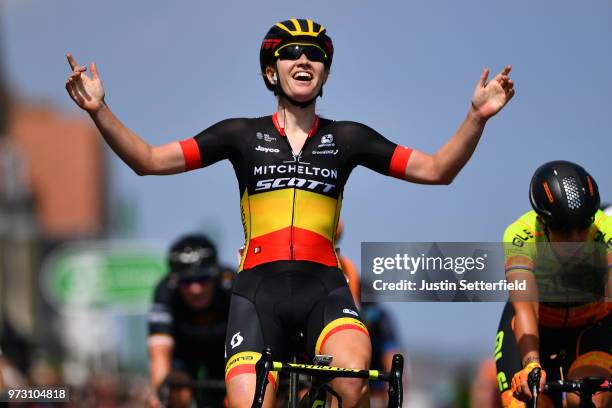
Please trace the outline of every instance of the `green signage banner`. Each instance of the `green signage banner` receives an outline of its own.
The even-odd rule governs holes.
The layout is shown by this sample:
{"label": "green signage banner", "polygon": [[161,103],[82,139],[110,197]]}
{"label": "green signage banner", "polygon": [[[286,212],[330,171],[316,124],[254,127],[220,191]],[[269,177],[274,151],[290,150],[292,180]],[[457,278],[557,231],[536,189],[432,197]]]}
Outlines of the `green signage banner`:
{"label": "green signage banner", "polygon": [[140,313],[146,311],[151,301],[154,288],[157,283],[167,272],[163,247],[142,241],[113,241],[83,241],[64,245],[50,254],[43,264],[41,287],[43,292],[50,303],[61,309],[71,308],[92,309],[119,309],[127,312]]}

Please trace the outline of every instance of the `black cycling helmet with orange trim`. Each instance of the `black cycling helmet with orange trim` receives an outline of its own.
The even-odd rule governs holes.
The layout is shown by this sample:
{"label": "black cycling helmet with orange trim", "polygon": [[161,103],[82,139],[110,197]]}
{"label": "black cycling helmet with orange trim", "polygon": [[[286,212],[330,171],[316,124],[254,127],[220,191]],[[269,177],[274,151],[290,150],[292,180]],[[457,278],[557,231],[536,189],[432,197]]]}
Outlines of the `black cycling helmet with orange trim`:
{"label": "black cycling helmet with orange trim", "polygon": [[[265,73],[266,68],[273,65],[280,56],[281,50],[291,44],[302,45],[313,45],[322,51],[322,59],[326,69],[330,68],[332,62],[334,49],[331,38],[327,35],[324,27],[310,19],[294,19],[296,18],[277,23],[271,27],[262,42],[260,53],[260,66],[263,79],[268,89],[278,95],[286,96],[280,86],[280,80],[273,84],[269,81]],[[291,103],[300,106],[309,106],[315,99],[305,102],[297,102],[288,97]],[[317,96],[323,95],[321,90]]]}
{"label": "black cycling helmet with orange trim", "polygon": [[594,216],[600,205],[600,198],[597,183],[584,168],[574,163],[567,161],[554,161],[543,164],[535,172],[530,183],[530,201],[533,208],[543,221],[547,227],[554,231],[559,231],[588,228],[593,222]]}

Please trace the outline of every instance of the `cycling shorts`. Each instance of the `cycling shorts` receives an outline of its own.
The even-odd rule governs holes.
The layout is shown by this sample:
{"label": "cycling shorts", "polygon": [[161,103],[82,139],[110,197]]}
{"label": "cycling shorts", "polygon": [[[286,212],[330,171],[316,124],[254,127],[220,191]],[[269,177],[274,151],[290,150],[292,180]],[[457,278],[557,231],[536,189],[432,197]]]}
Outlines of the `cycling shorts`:
{"label": "cycling shorts", "polygon": [[241,272],[236,279],[233,289],[226,340],[226,382],[238,374],[255,372],[254,364],[259,358],[264,346],[271,345],[274,361],[289,361],[289,353],[293,351],[291,341],[298,332],[303,333],[306,351],[312,355],[320,353],[329,337],[340,331],[351,330],[368,335],[366,327],[361,320],[342,271],[338,268],[307,261],[278,261],[260,265]]}

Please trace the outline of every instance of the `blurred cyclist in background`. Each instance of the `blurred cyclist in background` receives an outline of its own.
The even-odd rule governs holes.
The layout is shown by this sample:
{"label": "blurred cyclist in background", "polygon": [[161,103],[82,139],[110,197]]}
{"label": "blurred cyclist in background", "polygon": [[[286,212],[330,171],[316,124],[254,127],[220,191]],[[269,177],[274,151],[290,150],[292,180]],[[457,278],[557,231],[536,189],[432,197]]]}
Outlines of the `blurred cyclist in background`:
{"label": "blurred cyclist in background", "polygon": [[[233,272],[218,264],[216,246],[205,236],[200,234],[185,235],[171,245],[168,256],[170,274],[161,280],[155,289],[153,303],[148,317],[149,331],[148,345],[150,358],[150,373],[152,388],[157,392],[148,399],[151,407],[159,407],[158,391],[164,382],[210,379],[221,381],[224,377],[224,343],[229,309],[231,284]],[[170,395],[171,406],[181,407],[189,405],[193,392],[188,388],[176,388]],[[208,406],[222,407],[225,393],[220,391],[205,391],[196,395]]]}
{"label": "blurred cyclist in background", "polygon": [[[405,371],[409,371],[409,360],[403,351],[396,333],[397,327],[390,315],[381,304],[372,302],[362,303],[361,298],[360,274],[354,263],[337,248],[342,270],[345,276],[362,321],[366,325],[372,344],[372,352],[371,367],[378,370],[390,371],[394,354],[404,354],[405,362]],[[379,408],[386,407],[388,402],[387,383],[380,381],[370,382],[370,392],[371,408]],[[339,219],[336,235],[336,244],[341,240],[344,230],[344,222]],[[407,376],[404,374],[403,381],[404,389],[407,389]]]}
{"label": "blurred cyclist in background", "polygon": [[[256,379],[254,365],[265,345],[270,345],[279,360],[287,359],[291,332],[304,331],[308,353],[333,355],[336,366],[367,370],[370,362],[371,346],[367,330],[358,317],[344,312],[356,308],[341,271],[334,245],[336,226],[342,204],[344,187],[354,167],[364,166],[378,173],[421,184],[449,184],[472,156],[489,119],[498,113],[514,95],[514,85],[509,76],[512,67],[508,66],[488,81],[489,69],[484,69],[475,87],[465,118],[451,138],[433,154],[398,145],[364,124],[351,121],[334,121],[316,115],[315,105],[329,76],[334,52],[332,40],[323,26],[309,19],[291,19],[272,25],[260,46],[260,69],[265,87],[277,97],[276,111],[271,115],[255,118],[235,118],[221,121],[188,139],[152,147],[118,119],[105,102],[105,92],[95,64],[90,65],[91,77],[84,74],[87,68],[78,65],[71,55],[67,56],[72,71],[66,82],[66,89],[77,105],[87,111],[114,152],[139,175],[167,175],[198,169],[226,159],[231,162],[238,180],[241,214],[245,235],[245,247],[233,291],[226,343],[227,358],[226,379],[230,404],[234,407],[251,407]],[[346,408],[368,406],[368,382],[363,379],[339,378],[332,381],[332,387],[341,397]],[[273,406],[276,377],[271,373],[264,406]]]}
{"label": "blurred cyclist in background", "polygon": [[[532,177],[530,188],[530,199],[533,210],[523,215],[506,229],[503,240],[505,244],[505,267],[508,281],[527,279],[528,287],[537,288],[537,294],[527,299],[519,299],[517,293],[511,293],[512,303],[507,303],[501,319],[495,350],[499,386],[504,407],[522,407],[531,397],[527,382],[528,373],[535,367],[543,367],[542,384],[547,380],[578,379],[587,376],[612,377],[612,324],[611,309],[612,219],[599,210],[600,198],[597,183],[581,166],[567,161],[553,161],[540,166]],[[610,392],[593,397],[597,407],[611,407]],[[542,394],[539,400],[542,406],[561,406],[562,402],[557,396],[552,400]],[[570,406],[578,406],[577,396],[569,394]]]}

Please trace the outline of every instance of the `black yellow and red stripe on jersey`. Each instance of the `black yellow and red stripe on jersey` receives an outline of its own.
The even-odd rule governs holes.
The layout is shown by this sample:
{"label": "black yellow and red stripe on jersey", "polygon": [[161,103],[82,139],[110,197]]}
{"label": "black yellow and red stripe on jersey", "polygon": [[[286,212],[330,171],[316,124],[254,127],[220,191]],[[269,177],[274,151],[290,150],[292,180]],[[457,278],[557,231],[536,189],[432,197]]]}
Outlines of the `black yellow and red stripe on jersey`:
{"label": "black yellow and red stripe on jersey", "polygon": [[336,121],[316,117],[301,152],[293,152],[276,115],[250,119],[245,118],[225,120],[210,127],[193,138],[181,142],[187,170],[205,167],[224,159],[231,160],[239,183],[241,215],[245,234],[245,245],[239,270],[249,269],[261,264],[281,260],[308,260],[331,266],[339,266],[334,244],[336,227],[339,217],[344,186],[353,168],[362,165],[382,174],[404,178],[406,166],[412,150],[391,142],[369,127],[356,122]]}

